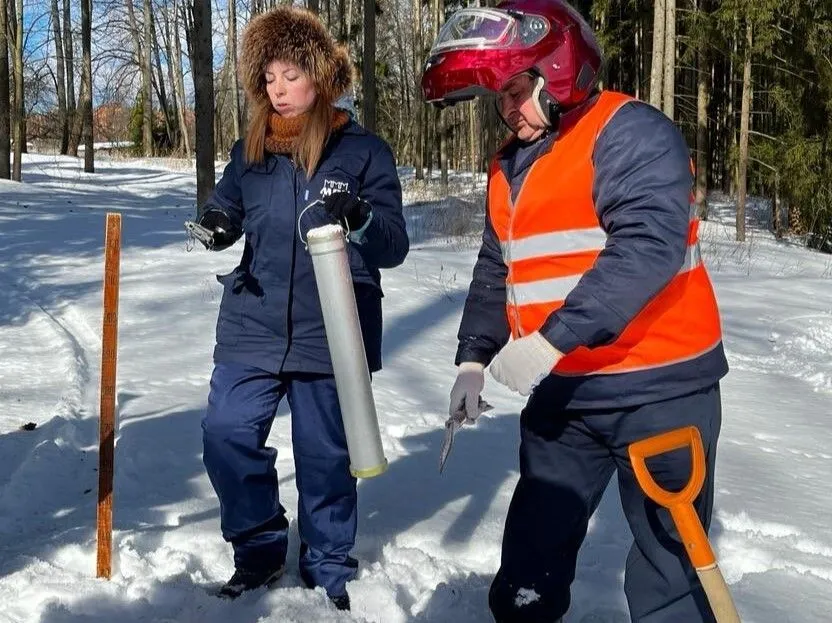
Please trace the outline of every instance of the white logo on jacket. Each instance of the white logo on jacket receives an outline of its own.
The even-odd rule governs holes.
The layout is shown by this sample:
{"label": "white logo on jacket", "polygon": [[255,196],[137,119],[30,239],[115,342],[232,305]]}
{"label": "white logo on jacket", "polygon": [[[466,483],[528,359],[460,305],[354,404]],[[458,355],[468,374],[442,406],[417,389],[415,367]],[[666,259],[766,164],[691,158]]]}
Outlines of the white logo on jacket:
{"label": "white logo on jacket", "polygon": [[336,180],[327,179],[325,178],[319,195],[324,198],[336,193],[345,192],[350,192],[349,182]]}

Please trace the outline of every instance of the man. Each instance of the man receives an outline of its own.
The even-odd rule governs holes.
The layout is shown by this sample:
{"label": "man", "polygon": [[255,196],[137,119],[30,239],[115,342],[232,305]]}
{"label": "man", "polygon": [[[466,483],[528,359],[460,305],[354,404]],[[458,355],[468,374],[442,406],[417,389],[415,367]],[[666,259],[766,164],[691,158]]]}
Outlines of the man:
{"label": "man", "polygon": [[[427,59],[422,84],[426,100],[444,106],[487,93],[498,93],[497,109],[513,134],[494,158],[489,174],[486,225],[459,331],[458,376],[451,392],[450,412],[463,408],[475,420],[486,365],[496,380],[530,399],[521,413],[520,477],[506,519],[501,565],[490,589],[489,605],[497,622],[557,622],[568,610],[577,557],[588,523],[616,469],[622,505],[634,538],[625,573],[625,590],[632,620],[641,623],[692,623],[714,619],[669,513],[646,498],[637,483],[626,451],[630,443],[689,424],[699,429],[707,455],[707,481],[694,506],[707,531],[712,511],[715,454],[721,419],[719,381],[727,372],[716,298],[700,256],[695,214],[689,205],[692,176],[688,148],[672,122],[655,109],[628,96],[597,89],[602,57],[594,34],[577,13],[561,0],[510,0],[493,9],[464,9],[451,16]],[[690,454],[679,450],[648,462],[659,486],[679,490],[690,476]]]}

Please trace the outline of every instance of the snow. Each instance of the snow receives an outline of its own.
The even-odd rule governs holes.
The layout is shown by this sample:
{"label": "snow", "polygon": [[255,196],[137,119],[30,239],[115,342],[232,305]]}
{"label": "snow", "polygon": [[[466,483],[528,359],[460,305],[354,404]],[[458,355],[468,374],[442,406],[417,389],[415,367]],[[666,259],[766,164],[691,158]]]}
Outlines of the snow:
{"label": "snow", "polygon": [[[446,199],[402,169],[414,248],[404,266],[385,272],[385,367],[372,381],[389,469],[381,476],[360,482],[358,542],[354,553],[361,563],[359,578],[349,586],[354,611],[336,612],[321,591],[304,590],[294,564],[273,591],[250,594],[228,604],[203,590],[228,578],[233,569],[230,550],[220,537],[217,501],[202,467],[200,417],[205,408],[220,287],[213,275],[229,271],[239,259],[240,245],[220,254],[188,249],[182,222],[193,215],[195,188],[192,166],[153,160],[98,160],[96,174],[84,174],[77,159],[26,155],[23,184],[0,181],[0,547],[0,621],[54,623],[282,621],[333,621],[479,623],[488,620],[487,589],[499,562],[502,525],[517,475],[518,413],[524,401],[488,380],[484,396],[495,408],[458,434],[443,475],[437,473],[458,323],[477,248],[475,202],[482,194],[482,178],[452,177],[453,199]],[[716,512],[710,537],[744,623],[825,622],[832,611],[832,453],[829,434],[832,400],[832,257],[803,249],[797,241],[776,242],[758,226],[766,206],[754,203],[749,215],[749,243],[734,243],[732,205],[716,196],[711,220],[703,226],[703,252],[719,296],[731,371],[723,383],[724,420],[716,476]],[[114,501],[114,574],[110,581],[95,579],[95,523],[104,221],[107,210],[123,213],[117,397],[119,414]],[[619,623],[628,619],[623,591],[623,570],[630,537],[614,485],[606,493],[581,552],[568,623]],[[297,500],[286,407],[282,405],[269,441],[277,450],[282,501],[293,517]],[[297,556],[297,528],[293,521],[290,562]]]}
{"label": "snow", "polygon": [[515,607],[521,607],[526,606],[539,600],[540,596],[537,592],[532,589],[524,588],[520,588],[517,592],[515,600]]}

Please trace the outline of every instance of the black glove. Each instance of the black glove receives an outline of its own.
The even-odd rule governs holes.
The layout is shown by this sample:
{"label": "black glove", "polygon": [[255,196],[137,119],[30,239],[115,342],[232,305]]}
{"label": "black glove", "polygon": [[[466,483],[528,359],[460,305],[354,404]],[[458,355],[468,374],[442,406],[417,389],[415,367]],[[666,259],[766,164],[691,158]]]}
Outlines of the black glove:
{"label": "black glove", "polygon": [[234,244],[241,236],[242,232],[239,228],[235,227],[229,217],[222,211],[215,209],[209,209],[199,218],[198,224],[213,232],[213,243],[210,250],[220,251],[228,248]]}
{"label": "black glove", "polygon": [[366,223],[371,211],[371,206],[365,201],[356,196],[346,192],[340,192],[329,195],[324,201],[324,208],[329,216],[337,223],[345,223],[350,231],[357,231]]}

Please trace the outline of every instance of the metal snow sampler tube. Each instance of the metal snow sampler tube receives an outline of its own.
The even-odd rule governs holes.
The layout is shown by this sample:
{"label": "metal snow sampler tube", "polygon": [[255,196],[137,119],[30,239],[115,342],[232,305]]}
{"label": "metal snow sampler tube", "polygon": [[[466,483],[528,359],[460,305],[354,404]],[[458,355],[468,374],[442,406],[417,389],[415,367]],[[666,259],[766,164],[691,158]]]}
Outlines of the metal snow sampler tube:
{"label": "metal snow sampler tube", "polygon": [[388,462],[384,455],[359,319],[347,253],[345,235],[341,226],[332,224],[310,229],[307,234],[307,246],[311,256],[322,309],[324,322],[346,437],[352,475],[359,478],[368,478],[382,474],[387,468]]}

